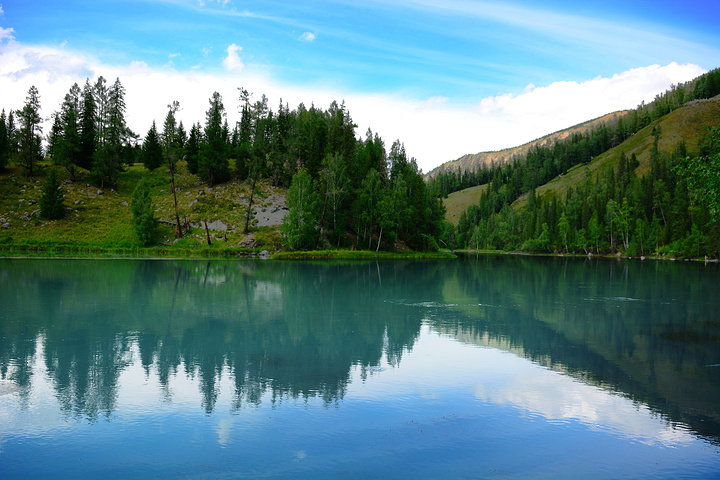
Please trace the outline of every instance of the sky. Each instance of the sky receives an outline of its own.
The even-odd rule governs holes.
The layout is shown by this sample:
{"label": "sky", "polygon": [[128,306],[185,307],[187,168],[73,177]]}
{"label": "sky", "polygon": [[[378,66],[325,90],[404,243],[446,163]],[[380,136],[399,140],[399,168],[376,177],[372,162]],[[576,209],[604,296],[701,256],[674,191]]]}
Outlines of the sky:
{"label": "sky", "polygon": [[139,0],[0,0],[0,109],[21,109],[30,86],[35,85],[40,93],[45,134],[50,130],[50,117],[74,82],[81,85],[102,75],[111,83],[118,77],[126,89],[127,123],[132,130],[144,137],[154,120],[161,124],[173,99],[181,102],[180,118],[186,127],[203,121],[213,92],[221,93],[231,126],[239,117],[238,86],[249,90],[255,100],[266,94],[274,111],[281,101],[294,109],[301,103],[327,109],[332,101],[344,102],[363,138],[368,127],[384,139],[387,150],[397,138],[425,172],[465,154],[509,148],[616,110],[632,108],[677,84],[720,66],[720,1],[608,0],[597,2],[519,0],[511,3],[464,0],[339,0],[335,1]]}

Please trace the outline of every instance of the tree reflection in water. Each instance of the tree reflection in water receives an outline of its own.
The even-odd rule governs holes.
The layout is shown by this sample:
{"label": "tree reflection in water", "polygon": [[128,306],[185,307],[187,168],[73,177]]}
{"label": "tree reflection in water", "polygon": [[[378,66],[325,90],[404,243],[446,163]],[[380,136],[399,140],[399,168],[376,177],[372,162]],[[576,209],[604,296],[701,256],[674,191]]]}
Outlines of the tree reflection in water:
{"label": "tree reflection in water", "polygon": [[111,416],[117,406],[120,375],[132,364],[141,364],[147,376],[156,375],[165,397],[172,399],[172,380],[181,374],[197,380],[205,413],[215,410],[223,375],[233,380],[232,408],[237,410],[269,400],[274,403],[290,398],[320,398],[327,404],[339,403],[346,394],[354,367],[366,372],[381,364],[400,365],[404,354],[413,348],[423,324],[463,341],[508,350],[591,383],[623,394],[717,441],[720,437],[720,365],[718,307],[718,265],[547,258],[471,256],[454,261],[337,263],[237,261],[51,260],[0,260],[0,335],[0,375],[27,397],[39,353],[63,413],[92,421]]}

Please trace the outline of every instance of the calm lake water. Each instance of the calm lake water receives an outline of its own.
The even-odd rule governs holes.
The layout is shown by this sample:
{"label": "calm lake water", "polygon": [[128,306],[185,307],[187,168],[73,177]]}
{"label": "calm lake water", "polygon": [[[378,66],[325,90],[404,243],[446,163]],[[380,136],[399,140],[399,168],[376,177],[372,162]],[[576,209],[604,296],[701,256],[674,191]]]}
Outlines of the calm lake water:
{"label": "calm lake water", "polygon": [[449,261],[347,263],[248,261],[54,260],[0,259],[0,478],[697,478],[720,478],[720,265],[703,263],[471,256]]}

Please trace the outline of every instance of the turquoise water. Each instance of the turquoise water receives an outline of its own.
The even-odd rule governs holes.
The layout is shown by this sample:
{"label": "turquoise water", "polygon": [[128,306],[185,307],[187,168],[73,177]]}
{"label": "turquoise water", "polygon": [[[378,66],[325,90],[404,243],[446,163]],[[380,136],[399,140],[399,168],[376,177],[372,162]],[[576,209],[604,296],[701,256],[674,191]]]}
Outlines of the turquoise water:
{"label": "turquoise water", "polygon": [[189,261],[0,259],[0,478],[720,478],[720,266],[716,264],[513,257],[471,256],[451,261],[346,263],[249,261]]}

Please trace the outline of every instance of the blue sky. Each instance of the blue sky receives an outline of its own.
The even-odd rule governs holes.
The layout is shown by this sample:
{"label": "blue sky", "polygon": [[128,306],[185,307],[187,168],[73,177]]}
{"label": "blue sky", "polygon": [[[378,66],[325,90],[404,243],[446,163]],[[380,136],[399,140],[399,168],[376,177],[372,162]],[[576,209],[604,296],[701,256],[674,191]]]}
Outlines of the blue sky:
{"label": "blue sky", "polygon": [[267,94],[274,109],[281,97],[293,107],[302,102],[326,108],[332,100],[345,101],[362,134],[370,126],[389,144],[398,137],[425,170],[464,154],[514,146],[575,123],[649,100],[673,83],[689,80],[704,71],[720,66],[720,2],[616,1],[591,2],[557,1],[482,2],[449,0],[321,1],[293,2],[273,1],[199,0],[0,0],[0,107],[17,109],[31,83],[39,87],[46,117],[56,108],[72,83],[101,75],[114,79],[118,75],[128,91],[128,115],[130,126],[143,135],[153,119],[162,120],[169,101],[180,99],[186,123],[203,120],[208,98],[216,90],[222,93],[231,122],[237,112],[236,87],[243,86],[256,95]]}

